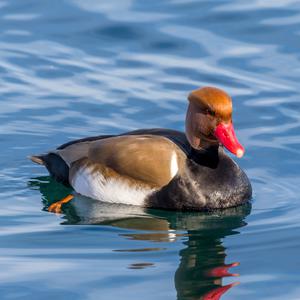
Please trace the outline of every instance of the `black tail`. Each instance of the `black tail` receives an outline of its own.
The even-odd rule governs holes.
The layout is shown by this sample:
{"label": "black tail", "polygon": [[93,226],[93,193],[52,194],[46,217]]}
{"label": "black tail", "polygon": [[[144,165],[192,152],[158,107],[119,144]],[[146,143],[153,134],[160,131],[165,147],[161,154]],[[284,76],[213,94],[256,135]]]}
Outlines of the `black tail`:
{"label": "black tail", "polygon": [[46,167],[50,174],[52,176],[59,182],[60,182],[67,186],[70,186],[69,179],[69,168],[65,161],[58,155],[54,153],[47,153],[49,154],[41,155],[34,155],[29,157],[29,159],[38,164],[43,165]]}
{"label": "black tail", "polygon": [[27,157],[33,162],[41,165],[45,165],[43,158],[43,155],[35,155]]}

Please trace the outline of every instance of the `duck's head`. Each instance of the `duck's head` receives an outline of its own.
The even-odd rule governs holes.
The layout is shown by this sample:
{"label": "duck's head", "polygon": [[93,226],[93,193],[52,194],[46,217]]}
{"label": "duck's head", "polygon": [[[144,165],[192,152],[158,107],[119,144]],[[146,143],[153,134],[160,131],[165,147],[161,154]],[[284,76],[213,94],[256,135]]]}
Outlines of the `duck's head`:
{"label": "duck's head", "polygon": [[238,157],[242,157],[245,151],[242,145],[238,141],[235,134],[232,119],[232,101],[229,95],[220,89],[212,87],[204,87],[199,89],[198,89],[191,92],[188,97],[189,103],[186,120],[186,134],[189,142],[193,148],[198,149],[215,144],[223,144],[227,149]]}

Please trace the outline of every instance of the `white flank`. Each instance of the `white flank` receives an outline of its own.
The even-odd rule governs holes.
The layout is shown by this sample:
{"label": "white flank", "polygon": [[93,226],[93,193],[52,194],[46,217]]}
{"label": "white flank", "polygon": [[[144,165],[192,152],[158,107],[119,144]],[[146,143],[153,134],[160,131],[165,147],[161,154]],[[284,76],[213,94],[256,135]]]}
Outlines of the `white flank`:
{"label": "white flank", "polygon": [[170,173],[172,178],[176,175],[178,171],[177,156],[175,151],[173,151],[171,159],[170,169]]}
{"label": "white flank", "polygon": [[100,172],[96,172],[92,174],[88,168],[83,168],[77,171],[79,172],[73,178],[71,183],[76,192],[82,195],[105,202],[112,203],[127,204],[132,205],[143,206],[146,196],[153,192],[155,189],[149,189],[138,187],[131,187],[125,182],[121,180],[112,178],[106,180]]}

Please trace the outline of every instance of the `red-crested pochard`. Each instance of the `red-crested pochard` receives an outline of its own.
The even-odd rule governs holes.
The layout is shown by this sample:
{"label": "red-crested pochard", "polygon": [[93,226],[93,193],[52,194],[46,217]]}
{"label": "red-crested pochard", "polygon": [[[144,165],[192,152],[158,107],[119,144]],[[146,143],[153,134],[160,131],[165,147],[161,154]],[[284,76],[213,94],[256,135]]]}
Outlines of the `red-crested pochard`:
{"label": "red-crested pochard", "polygon": [[[70,186],[79,194],[106,202],[176,210],[207,210],[231,207],[244,203],[250,199],[252,194],[251,184],[245,173],[239,167],[223,150],[223,146],[238,157],[243,157],[244,149],[238,141],[235,134],[232,121],[232,102],[228,94],[221,90],[213,87],[204,87],[191,92],[188,97],[189,103],[186,118],[186,128],[185,133],[167,129],[145,129],[133,131],[118,135],[105,135],[81,139],[69,142],[43,155],[32,156],[31,160],[46,167],[51,175],[58,181]],[[49,207],[49,211],[60,212],[61,205],[71,200],[73,195],[69,196],[55,203]]]}

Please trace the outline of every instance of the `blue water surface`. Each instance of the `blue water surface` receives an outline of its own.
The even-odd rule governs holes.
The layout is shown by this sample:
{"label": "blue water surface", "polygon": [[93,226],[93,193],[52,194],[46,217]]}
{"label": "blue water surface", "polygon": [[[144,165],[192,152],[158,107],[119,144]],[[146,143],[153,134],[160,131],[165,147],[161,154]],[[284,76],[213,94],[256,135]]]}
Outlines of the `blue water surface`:
{"label": "blue water surface", "polygon": [[[90,299],[147,299],[166,300],[217,299],[224,292],[222,299],[300,299],[299,271],[300,221],[299,193],[300,141],[300,2],[295,0],[211,1],[177,0],[153,1],[115,0],[106,1],[90,0],[0,0],[0,166],[0,299]],[[70,190],[52,180],[44,168],[33,164],[27,159],[28,155],[44,152],[72,139],[93,135],[117,133],[138,128],[163,127],[183,130],[187,95],[191,90],[204,85],[218,86],[233,96],[235,127],[240,140],[246,148],[246,156],[238,162],[250,177],[254,190],[253,201],[249,205],[210,214],[171,212],[120,206],[111,206],[89,199],[78,197],[64,207],[64,214],[58,215],[47,212],[49,204],[65,196]],[[232,287],[227,285],[237,282],[241,284]],[[233,264],[228,272],[226,265]],[[239,277],[229,275],[238,272]]]}

